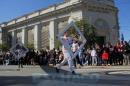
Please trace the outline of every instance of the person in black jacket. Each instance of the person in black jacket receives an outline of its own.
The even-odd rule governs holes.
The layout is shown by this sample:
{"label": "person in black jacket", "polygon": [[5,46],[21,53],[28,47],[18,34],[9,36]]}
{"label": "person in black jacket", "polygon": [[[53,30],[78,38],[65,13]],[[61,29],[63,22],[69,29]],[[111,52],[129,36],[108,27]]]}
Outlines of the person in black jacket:
{"label": "person in black jacket", "polygon": [[56,64],[56,54],[55,47],[54,49],[50,51],[50,63],[53,64],[54,67]]}
{"label": "person in black jacket", "polygon": [[129,65],[130,58],[129,54],[130,56],[130,46],[125,40],[123,47],[123,51],[124,61],[124,65]]}
{"label": "person in black jacket", "polygon": [[18,66],[19,68],[23,68],[24,58],[22,56],[18,61]]}

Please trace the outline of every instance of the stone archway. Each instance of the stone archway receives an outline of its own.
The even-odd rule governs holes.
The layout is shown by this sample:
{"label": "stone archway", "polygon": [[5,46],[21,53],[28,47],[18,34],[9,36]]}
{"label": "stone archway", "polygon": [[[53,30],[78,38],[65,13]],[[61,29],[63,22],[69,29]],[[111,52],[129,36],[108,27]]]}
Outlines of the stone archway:
{"label": "stone archway", "polygon": [[99,18],[101,19],[97,19],[94,23],[94,27],[95,25],[97,32],[96,30],[96,35],[100,37],[104,37],[104,41],[107,42],[111,41],[110,40],[110,28],[108,22],[106,20]]}

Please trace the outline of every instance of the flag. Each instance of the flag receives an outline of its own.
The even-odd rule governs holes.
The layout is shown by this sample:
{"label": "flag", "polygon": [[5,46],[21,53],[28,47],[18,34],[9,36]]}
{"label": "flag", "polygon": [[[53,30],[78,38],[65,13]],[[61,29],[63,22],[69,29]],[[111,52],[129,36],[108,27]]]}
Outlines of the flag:
{"label": "flag", "polygon": [[122,32],[121,37],[121,41],[124,41],[124,36]]}

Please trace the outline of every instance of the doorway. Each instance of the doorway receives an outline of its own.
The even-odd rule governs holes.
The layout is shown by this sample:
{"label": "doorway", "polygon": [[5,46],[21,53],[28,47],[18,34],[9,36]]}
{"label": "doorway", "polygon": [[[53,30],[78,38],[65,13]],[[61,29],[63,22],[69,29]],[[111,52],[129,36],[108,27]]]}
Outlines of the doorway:
{"label": "doorway", "polygon": [[96,43],[100,45],[103,45],[105,42],[106,37],[102,36],[97,36],[96,39]]}

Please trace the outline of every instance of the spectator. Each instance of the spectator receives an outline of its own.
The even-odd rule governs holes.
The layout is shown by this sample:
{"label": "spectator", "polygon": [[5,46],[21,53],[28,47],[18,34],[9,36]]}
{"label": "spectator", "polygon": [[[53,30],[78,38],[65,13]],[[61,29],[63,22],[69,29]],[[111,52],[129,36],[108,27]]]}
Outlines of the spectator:
{"label": "spectator", "polygon": [[124,60],[124,65],[129,65],[129,62],[130,58],[129,60],[130,49],[130,45],[125,41],[123,48],[123,52]]}
{"label": "spectator", "polygon": [[92,61],[92,65],[97,65],[97,53],[95,48],[93,48],[91,52]]}
{"label": "spectator", "polygon": [[106,66],[108,63],[108,53],[104,50],[103,54],[102,55],[103,64],[101,64]]}

